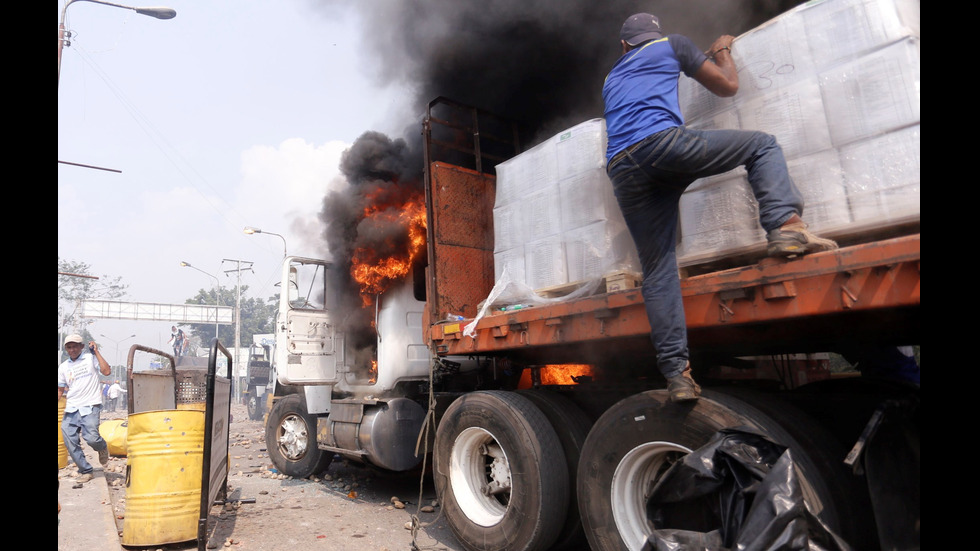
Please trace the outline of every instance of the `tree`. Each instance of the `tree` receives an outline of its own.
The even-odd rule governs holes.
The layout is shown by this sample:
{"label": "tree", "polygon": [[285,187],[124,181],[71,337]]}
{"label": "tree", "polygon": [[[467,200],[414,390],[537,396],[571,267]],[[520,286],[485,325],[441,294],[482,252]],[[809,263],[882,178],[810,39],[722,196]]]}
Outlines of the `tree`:
{"label": "tree", "polygon": [[[252,342],[252,335],[273,332],[273,325],[278,303],[278,296],[272,297],[264,302],[259,299],[245,297],[248,286],[242,286],[241,311],[241,341],[244,348]],[[192,323],[187,325],[193,348],[199,346],[209,346],[215,335],[215,325],[211,323]],[[204,305],[215,305],[215,289],[199,289],[195,296],[185,300],[185,304]],[[234,347],[235,328],[234,324],[218,324],[218,337],[222,345],[229,349]],[[235,288],[220,289],[217,305],[235,308],[236,300]],[[191,349],[192,354],[197,352]]]}
{"label": "tree", "polygon": [[59,348],[61,348],[61,336],[66,333],[66,329],[72,327],[71,332],[76,332],[89,337],[86,327],[95,321],[91,319],[84,319],[79,316],[79,309],[82,300],[111,300],[120,298],[125,296],[128,285],[121,284],[121,277],[111,277],[107,275],[96,277],[91,274],[91,267],[86,263],[58,258],[58,318]]}

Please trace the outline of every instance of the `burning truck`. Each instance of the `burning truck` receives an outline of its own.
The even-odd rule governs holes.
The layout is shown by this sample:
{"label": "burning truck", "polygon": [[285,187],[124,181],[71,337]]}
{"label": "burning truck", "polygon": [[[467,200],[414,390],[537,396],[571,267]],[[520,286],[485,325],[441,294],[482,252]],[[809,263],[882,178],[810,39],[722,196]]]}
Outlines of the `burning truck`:
{"label": "burning truck", "polygon": [[[791,260],[762,259],[752,212],[701,212],[703,195],[739,196],[741,174],[694,185],[682,203],[682,285],[693,363],[705,391],[696,404],[672,404],[656,370],[649,326],[628,243],[619,237],[601,180],[553,177],[556,164],[506,118],[441,97],[427,104],[420,146],[369,131],[341,159],[349,187],[326,197],[321,215],[332,260],[288,256],[283,263],[265,441],[272,461],[285,474],[303,478],[323,470],[338,456],[397,472],[414,471],[431,454],[432,474],[443,514],[462,545],[469,550],[621,549],[662,548],[695,540],[730,549],[749,541],[760,548],[778,548],[780,538],[818,542],[822,549],[917,549],[919,545],[919,387],[866,377],[838,378],[797,358],[857,346],[918,343],[919,335],[918,109],[877,100],[882,89],[893,99],[918,90],[918,2],[902,0],[829,0],[807,3],[736,41],[743,80],[768,84],[734,105],[708,105],[682,97],[705,115],[691,124],[735,124],[753,114],[763,123],[803,108],[818,111],[776,129],[802,128],[822,143],[792,143],[790,162],[802,177],[837,178],[805,189],[826,234],[844,247]],[[797,78],[789,63],[753,60],[750,55],[789,56],[805,37],[821,43],[810,77],[781,86],[778,80]],[[542,225],[576,218],[586,210],[599,212],[597,240],[561,228],[549,242]],[[830,24],[801,26],[802,22],[877,23],[876,33],[835,36]],[[565,158],[577,167],[603,149],[601,131]],[[712,486],[702,472],[683,479],[697,465],[732,466],[734,473]],[[539,202],[532,185],[505,200],[515,180],[538,179],[554,193]],[[701,240],[702,235],[723,235],[727,249]],[[838,113],[846,119],[830,128],[813,128]],[[573,129],[534,143],[562,143]],[[830,59],[831,51],[853,46],[849,56]],[[701,227],[721,219],[732,229]],[[750,461],[743,471],[732,464],[739,456]],[[729,453],[722,460],[703,454],[717,450]],[[915,12],[915,33],[908,32],[910,10]],[[786,357],[779,366],[756,359]],[[874,34],[873,48],[856,42]],[[562,200],[580,197],[563,211]]]}

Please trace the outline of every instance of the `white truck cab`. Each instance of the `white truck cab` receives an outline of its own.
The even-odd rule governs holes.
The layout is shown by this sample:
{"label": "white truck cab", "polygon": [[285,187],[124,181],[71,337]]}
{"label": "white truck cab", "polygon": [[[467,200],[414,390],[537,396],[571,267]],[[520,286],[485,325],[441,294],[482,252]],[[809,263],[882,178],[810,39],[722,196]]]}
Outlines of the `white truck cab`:
{"label": "white truck cab", "polygon": [[[274,353],[275,397],[266,422],[266,440],[272,462],[285,474],[304,478],[325,468],[335,454],[395,471],[412,470],[423,458],[415,454],[417,439],[427,414],[426,397],[419,389],[429,380],[430,356],[423,338],[423,302],[415,298],[411,282],[400,284],[375,297],[368,311],[338,311],[329,305],[331,262],[303,257],[288,257],[283,264],[281,296],[275,329],[276,344]],[[360,336],[357,350],[347,325],[352,318],[370,319],[375,334],[366,347]],[[357,330],[364,331],[363,322]]]}

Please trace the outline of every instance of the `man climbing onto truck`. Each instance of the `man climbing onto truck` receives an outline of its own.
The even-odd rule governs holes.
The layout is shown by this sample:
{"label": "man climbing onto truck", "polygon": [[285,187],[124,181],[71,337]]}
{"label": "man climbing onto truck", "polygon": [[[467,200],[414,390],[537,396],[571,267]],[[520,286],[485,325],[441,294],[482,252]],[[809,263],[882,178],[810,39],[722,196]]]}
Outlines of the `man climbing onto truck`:
{"label": "man climbing onto truck", "polygon": [[744,164],[752,190],[759,204],[760,225],[767,231],[768,255],[788,257],[837,248],[836,242],[812,235],[801,218],[804,199],[790,178],[783,153],[775,138],[765,132],[738,130],[696,130],[685,127],[678,101],[678,78],[681,71],[719,97],[732,97],[738,90],[738,76],[730,52],[735,37],[726,34],[716,39],[707,53],[699,51],[691,40],[680,34],[663,34],[657,16],[642,12],[628,17],[619,34],[623,54],[608,73],[603,87],[604,113],[608,136],[607,171],[626,224],[637,247],[643,271],[642,291],[659,369],[667,380],[670,399],[676,402],[697,400],[701,389],[691,375],[686,324],[675,250],[680,198],[685,189],[697,179],[727,172]]}
{"label": "man climbing onto truck", "polygon": [[172,326],[172,335],[168,343],[172,342],[174,353],[174,357],[178,358],[183,355],[186,336],[182,329],[178,329],[176,326]]}

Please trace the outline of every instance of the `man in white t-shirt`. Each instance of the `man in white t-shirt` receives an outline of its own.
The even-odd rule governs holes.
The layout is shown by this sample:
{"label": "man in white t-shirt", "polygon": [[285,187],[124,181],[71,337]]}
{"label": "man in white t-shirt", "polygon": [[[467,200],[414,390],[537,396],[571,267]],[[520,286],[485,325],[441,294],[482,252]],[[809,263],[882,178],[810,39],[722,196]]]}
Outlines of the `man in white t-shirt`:
{"label": "man in white t-shirt", "polygon": [[123,393],[128,392],[123,389],[119,383],[119,380],[115,380],[113,384],[109,388],[108,392],[109,404],[109,411],[115,412],[119,404],[119,399]]}
{"label": "man in white t-shirt", "polygon": [[65,338],[64,345],[70,359],[63,361],[58,369],[58,389],[59,399],[66,396],[66,404],[61,426],[64,441],[70,456],[78,468],[79,475],[78,482],[82,483],[91,481],[93,468],[88,462],[81,446],[80,436],[94,450],[98,453],[100,462],[103,468],[107,465],[109,456],[107,443],[99,433],[100,416],[102,405],[101,385],[99,374],[107,376],[111,374],[111,367],[103,357],[94,341],[89,341],[89,351],[84,351],[82,336],[73,334]]}

